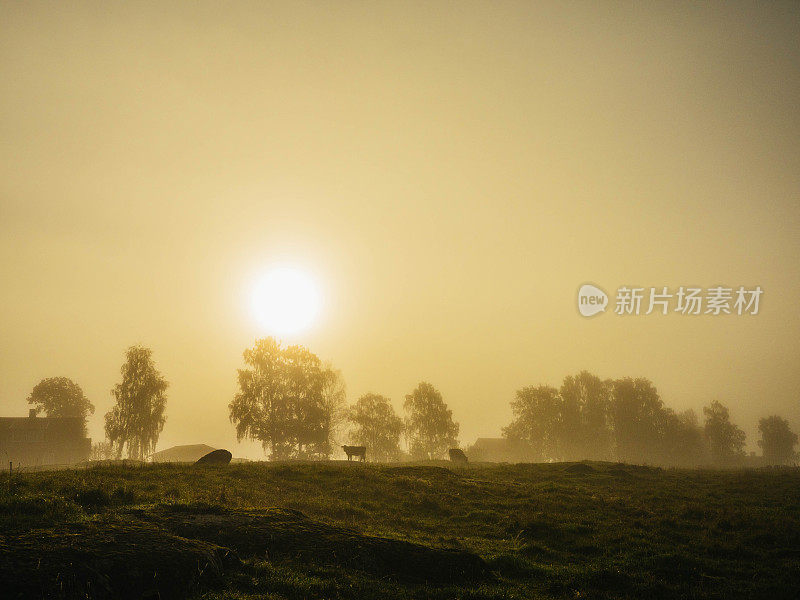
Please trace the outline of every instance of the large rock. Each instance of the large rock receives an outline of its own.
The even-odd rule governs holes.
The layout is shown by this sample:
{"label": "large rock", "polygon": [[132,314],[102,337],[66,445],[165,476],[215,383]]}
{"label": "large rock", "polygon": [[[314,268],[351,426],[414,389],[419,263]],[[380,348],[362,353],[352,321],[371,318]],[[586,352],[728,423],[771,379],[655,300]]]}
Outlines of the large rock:
{"label": "large rock", "polygon": [[194,463],[196,466],[211,465],[226,465],[230,463],[232,458],[232,455],[230,451],[223,449],[217,449],[201,457]]}

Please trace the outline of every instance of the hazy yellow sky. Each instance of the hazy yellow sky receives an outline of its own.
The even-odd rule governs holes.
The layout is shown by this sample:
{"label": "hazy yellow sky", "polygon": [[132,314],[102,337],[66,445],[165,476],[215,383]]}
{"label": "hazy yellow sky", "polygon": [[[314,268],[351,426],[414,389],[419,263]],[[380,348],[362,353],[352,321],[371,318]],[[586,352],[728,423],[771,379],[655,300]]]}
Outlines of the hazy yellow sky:
{"label": "hazy yellow sky", "polygon": [[[460,423],[462,444],[499,433],[510,420],[509,400],[521,385],[558,382],[583,368],[604,377],[643,376],[654,380],[667,405],[698,410],[714,398],[726,402],[755,450],[757,418],[778,413],[800,430],[800,234],[800,5],[515,2],[67,3],[1,2],[0,21],[0,415],[25,415],[28,391],[43,377],[65,375],[78,382],[98,408],[88,427],[98,440],[127,345],[146,344],[171,385],[160,449],[181,442],[229,447],[237,455],[261,456],[255,444],[237,444],[227,413],[243,351],[260,333],[249,307],[252,284],[270,264],[294,264],[313,274],[325,296],[317,326],[295,338],[343,371],[350,401],[369,391],[390,396],[396,407],[421,379],[437,385]],[[759,316],[599,316],[585,320],[576,310],[575,293],[587,281],[613,292],[620,286],[761,286],[764,290]]]}

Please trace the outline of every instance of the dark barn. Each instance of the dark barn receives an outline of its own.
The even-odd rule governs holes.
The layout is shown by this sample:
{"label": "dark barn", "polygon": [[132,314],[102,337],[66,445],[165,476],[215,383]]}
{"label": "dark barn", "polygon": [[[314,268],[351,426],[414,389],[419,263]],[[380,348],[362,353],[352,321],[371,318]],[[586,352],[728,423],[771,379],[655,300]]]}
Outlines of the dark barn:
{"label": "dark barn", "polygon": [[65,464],[72,464],[88,459],[92,441],[85,437],[83,419],[79,417],[37,417],[33,408],[27,417],[0,417],[0,457],[5,463],[12,462],[14,466],[31,466]]}

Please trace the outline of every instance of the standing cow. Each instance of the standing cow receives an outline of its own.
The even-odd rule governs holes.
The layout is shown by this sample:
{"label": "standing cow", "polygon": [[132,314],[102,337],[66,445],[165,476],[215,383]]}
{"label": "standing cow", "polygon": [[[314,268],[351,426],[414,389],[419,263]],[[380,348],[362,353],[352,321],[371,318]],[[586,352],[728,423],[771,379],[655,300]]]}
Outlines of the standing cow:
{"label": "standing cow", "polygon": [[342,448],[345,452],[347,456],[347,460],[350,461],[354,456],[360,460],[361,462],[365,461],[366,453],[366,446],[353,446],[343,445]]}

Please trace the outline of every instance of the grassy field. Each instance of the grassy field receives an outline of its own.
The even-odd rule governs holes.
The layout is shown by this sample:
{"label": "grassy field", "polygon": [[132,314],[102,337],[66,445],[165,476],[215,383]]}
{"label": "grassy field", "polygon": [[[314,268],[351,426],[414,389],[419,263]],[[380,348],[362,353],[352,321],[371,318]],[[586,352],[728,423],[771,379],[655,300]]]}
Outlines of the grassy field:
{"label": "grassy field", "polygon": [[3,597],[277,599],[324,598],[520,598],[800,598],[800,471],[796,469],[733,471],[665,470],[607,463],[480,465],[458,468],[440,464],[256,463],[204,468],[174,465],[118,466],[0,476],[0,587]]}

